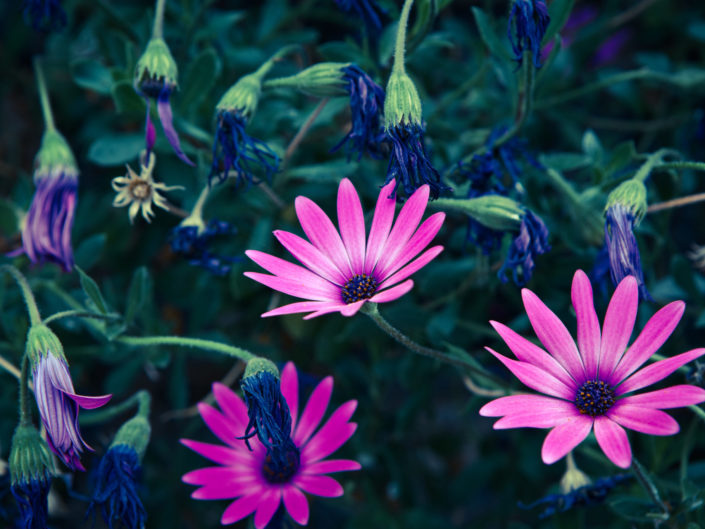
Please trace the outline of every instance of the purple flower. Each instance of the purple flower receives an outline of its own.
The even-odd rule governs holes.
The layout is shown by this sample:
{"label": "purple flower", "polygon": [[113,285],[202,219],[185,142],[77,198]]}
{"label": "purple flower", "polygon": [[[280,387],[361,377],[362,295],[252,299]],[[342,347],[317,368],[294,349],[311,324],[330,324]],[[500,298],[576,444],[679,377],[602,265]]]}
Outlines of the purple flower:
{"label": "purple flower", "polygon": [[35,397],[42,421],[48,434],[47,440],[50,448],[72,470],[85,470],[80,461],[80,454],[84,448],[92,450],[85,442],[81,436],[78,426],[78,414],[79,408],[92,409],[102,406],[110,400],[111,395],[91,397],[76,394],[71,379],[66,360],[52,351],[47,351],[39,356],[38,360],[32,359]]}
{"label": "purple flower", "polygon": [[630,208],[620,203],[615,203],[606,209],[605,237],[609,258],[610,271],[613,282],[617,286],[626,276],[634,276],[637,280],[641,297],[646,300],[650,300],[651,296],[645,286],[638,245],[633,231],[635,219],[635,215]]}
{"label": "purple flower", "polygon": [[172,250],[186,258],[191,265],[203,267],[215,275],[223,276],[229,273],[233,263],[242,261],[242,257],[233,257],[216,254],[211,249],[211,244],[216,237],[223,235],[230,235],[236,232],[235,228],[226,222],[213,219],[202,227],[183,223],[172,230],[170,237],[170,242]]}
{"label": "purple flower", "polygon": [[518,65],[522,65],[524,51],[531,51],[533,58],[533,63],[536,68],[541,67],[541,43],[550,21],[547,6],[543,0],[515,0],[512,5],[508,23],[507,33]]}
{"label": "purple flower", "polygon": [[506,272],[511,271],[514,283],[519,286],[523,286],[531,277],[535,266],[534,257],[545,253],[551,249],[548,239],[549,232],[542,219],[527,209],[522,220],[518,234],[510,246],[507,257],[497,275],[502,282],[507,282]]}

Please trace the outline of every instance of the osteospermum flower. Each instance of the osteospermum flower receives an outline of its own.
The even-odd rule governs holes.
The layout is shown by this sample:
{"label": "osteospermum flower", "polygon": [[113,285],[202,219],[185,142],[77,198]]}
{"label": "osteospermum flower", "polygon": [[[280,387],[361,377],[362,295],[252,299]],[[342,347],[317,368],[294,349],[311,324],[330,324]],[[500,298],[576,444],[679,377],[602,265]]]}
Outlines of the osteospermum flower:
{"label": "osteospermum flower", "polygon": [[254,513],[254,524],[257,529],[263,529],[270,521],[282,502],[289,514],[298,524],[306,525],[309,518],[309,505],[305,492],[322,497],[335,497],[343,495],[343,487],[327,473],[360,469],[360,464],[353,460],[325,459],[343,445],[353,434],[357,425],[349,421],[357,405],[356,400],[349,401],[337,408],[323,426],[318,428],[329,403],[333,386],[333,377],[327,377],[316,386],[302,413],[298,416],[298,377],[294,364],[288,363],[281,373],[281,391],[291,412],[291,438],[295,449],[283,459],[268,456],[268,452],[257,436],[248,440],[251,450],[242,438],[249,421],[245,402],[226,386],[219,383],[212,385],[215,398],[222,412],[204,403],[199,403],[199,411],[207,425],[226,446],[182,439],[183,444],[219,465],[200,469],[185,474],[182,479],[186,483],[201,487],[192,493],[193,499],[235,499],[223,512],[221,524],[231,524]]}
{"label": "osteospermum flower", "polygon": [[696,404],[705,401],[705,389],[689,385],[680,385],[634,395],[636,391],[660,381],[685,364],[705,354],[705,348],[695,349],[641,368],[672,333],[682,316],[685,306],[682,301],[675,301],[660,309],[648,322],[636,340],[627,348],[635,323],[639,296],[637,280],[631,275],[620,282],[609,304],[601,331],[593,303],[592,289],[586,274],[579,269],[573,278],[572,299],[577,319],[577,347],[562,321],[529,289],[522,290],[524,305],[533,328],[547,352],[500,323],[490,322],[519,360],[510,359],[488,348],[521,382],[544,395],[515,395],[492,400],[479,411],[482,416],[503,417],[494,424],[495,429],[524,427],[551,428],[543,444],[542,460],[549,465],[563,457],[585,439],[593,429],[598,443],[607,457],[619,467],[626,468],[631,464],[632,454],[625,428],[653,435],[671,435],[680,431],[677,422],[662,410]]}
{"label": "osteospermum flower", "polygon": [[122,207],[129,206],[128,213],[131,224],[140,211],[144,219],[149,223],[154,215],[152,204],[169,211],[168,201],[159,193],[182,189],[182,186],[169,186],[154,181],[152,175],[155,162],[155,156],[151,154],[148,165],[141,164],[141,171],[139,175],[128,165],[126,166],[128,171],[127,176],[114,178],[110,184],[117,193],[113,202],[113,207]]}
{"label": "osteospermum flower", "polygon": [[344,178],[339,185],[337,204],[339,232],[321,208],[307,197],[297,197],[295,204],[298,218],[311,243],[289,232],[275,230],[274,234],[284,247],[307,268],[302,267],[265,253],[253,250],[246,251],[246,255],[273,275],[246,271],[246,276],[281,292],[308,300],[287,305],[264,313],[262,317],[309,312],[305,319],[332,312],[339,312],[345,316],[353,316],[367,301],[375,303],[392,301],[407,293],[413,286],[413,280],[407,278],[430,262],[443,250],[443,246],[434,246],[416,257],[428,245],[438,232],[445,218],[444,213],[436,213],[419,225],[429,198],[429,186],[422,186],[409,198],[392,227],[396,201],[390,196],[396,183],[392,182],[381,188],[369,236],[365,243],[365,224],[360,200],[352,183]]}

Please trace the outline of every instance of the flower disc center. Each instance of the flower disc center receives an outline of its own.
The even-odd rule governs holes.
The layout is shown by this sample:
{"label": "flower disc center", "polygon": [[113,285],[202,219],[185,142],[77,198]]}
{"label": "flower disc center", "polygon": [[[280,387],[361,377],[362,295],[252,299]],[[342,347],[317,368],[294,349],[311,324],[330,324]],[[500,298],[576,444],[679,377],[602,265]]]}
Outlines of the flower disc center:
{"label": "flower disc center", "polygon": [[149,198],[151,194],[151,187],[149,183],[144,180],[140,179],[141,180],[136,180],[130,183],[129,192],[133,198],[141,201],[145,200]]}
{"label": "flower disc center", "polygon": [[354,276],[343,285],[342,296],[343,300],[347,305],[358,301],[371,298],[376,292],[378,287],[378,283],[376,279],[370,275],[364,274],[359,274]]}
{"label": "flower disc center", "polygon": [[264,460],[263,471],[264,478],[270,483],[287,483],[297,472],[300,465],[300,455],[297,448],[280,451],[273,455],[273,450],[268,450]]}
{"label": "flower disc center", "polygon": [[603,381],[595,380],[588,380],[579,388],[574,401],[581,414],[585,414],[594,417],[603,415],[611,408],[615,401],[613,389]]}

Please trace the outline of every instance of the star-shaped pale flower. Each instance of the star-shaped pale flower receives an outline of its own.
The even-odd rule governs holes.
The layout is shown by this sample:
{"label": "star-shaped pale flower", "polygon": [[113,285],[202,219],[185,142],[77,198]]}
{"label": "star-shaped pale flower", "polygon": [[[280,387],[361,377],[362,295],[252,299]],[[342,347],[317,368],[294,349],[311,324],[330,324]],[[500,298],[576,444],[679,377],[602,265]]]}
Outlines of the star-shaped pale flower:
{"label": "star-shaped pale flower", "polygon": [[141,159],[141,171],[139,175],[127,164],[127,175],[114,178],[111,183],[117,194],[113,202],[113,207],[122,207],[129,206],[128,213],[131,224],[137,215],[141,211],[143,218],[149,223],[154,215],[152,204],[168,211],[170,207],[166,198],[159,193],[183,189],[183,186],[168,186],[154,181],[152,175],[155,163],[155,156],[150,153],[149,162],[146,167]]}

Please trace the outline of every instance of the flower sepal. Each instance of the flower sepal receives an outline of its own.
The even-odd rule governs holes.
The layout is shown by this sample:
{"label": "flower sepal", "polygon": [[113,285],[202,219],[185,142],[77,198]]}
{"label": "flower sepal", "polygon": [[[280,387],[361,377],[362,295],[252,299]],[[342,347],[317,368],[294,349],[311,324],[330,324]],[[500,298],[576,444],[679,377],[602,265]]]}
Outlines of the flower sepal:
{"label": "flower sepal", "polygon": [[56,130],[49,129],[44,133],[40,149],[37,154],[35,160],[35,168],[34,179],[61,174],[78,177],[78,170],[75,158],[67,142],[61,133]]}
{"label": "flower sepal", "polygon": [[161,38],[152,37],[149,42],[143,54],[138,61],[135,69],[134,86],[138,92],[146,96],[158,98],[165,87],[171,93],[178,85],[178,67],[165,41]]}
{"label": "flower sepal", "polygon": [[126,446],[133,450],[137,455],[140,462],[142,461],[151,436],[151,426],[147,417],[141,414],[138,414],[124,423],[117,432],[108,450],[110,450],[122,445]]}
{"label": "flower sepal", "polygon": [[411,125],[421,125],[422,121],[422,105],[416,88],[413,82],[404,71],[393,71],[389,79],[386,91],[386,96],[384,104],[384,112],[385,128],[389,130],[396,127]]}
{"label": "flower sepal", "polygon": [[273,88],[288,87],[297,89],[307,94],[318,97],[329,97],[342,96],[347,94],[346,88],[347,82],[344,77],[345,73],[345,68],[349,67],[352,63],[323,62],[311,66],[291,76],[272,80],[266,83],[265,86]]}
{"label": "flower sepal", "polygon": [[25,425],[19,424],[13,435],[9,460],[10,477],[12,486],[22,485],[32,482],[39,482],[46,483],[54,473],[52,461],[47,443],[41,437],[38,430],[32,425]]}
{"label": "flower sepal", "polygon": [[432,206],[442,209],[449,209],[463,212],[488,228],[500,231],[515,231],[519,229],[525,212],[519,203],[508,197],[491,194],[467,199],[437,199]]}
{"label": "flower sepal", "polygon": [[47,325],[39,324],[31,326],[28,332],[26,344],[26,353],[33,369],[36,369],[42,357],[47,354],[51,354],[63,361],[67,362],[62,345],[59,339]]}
{"label": "flower sepal", "polygon": [[624,206],[631,212],[634,217],[634,222],[635,226],[639,224],[646,213],[648,205],[647,200],[647,191],[643,182],[635,179],[631,179],[624,182],[618,186],[609,194],[605,208],[605,211],[618,204]]}

